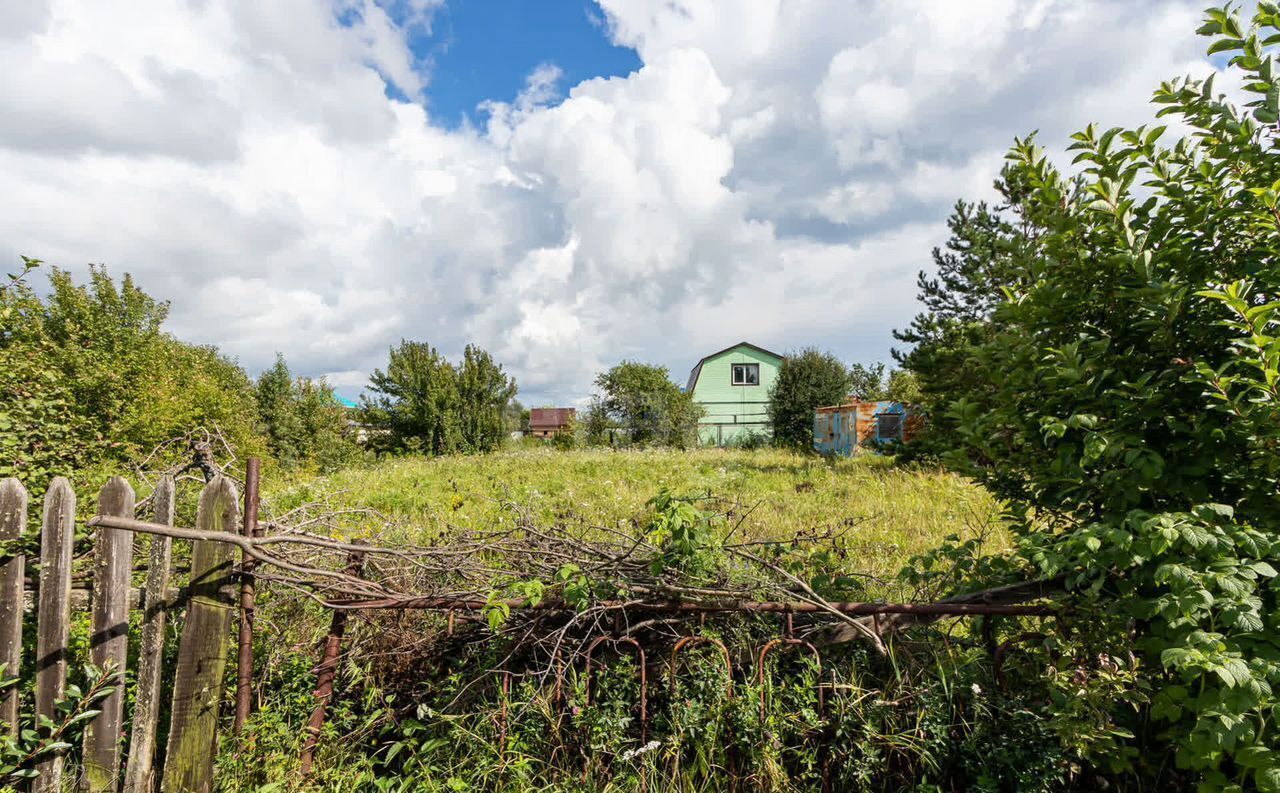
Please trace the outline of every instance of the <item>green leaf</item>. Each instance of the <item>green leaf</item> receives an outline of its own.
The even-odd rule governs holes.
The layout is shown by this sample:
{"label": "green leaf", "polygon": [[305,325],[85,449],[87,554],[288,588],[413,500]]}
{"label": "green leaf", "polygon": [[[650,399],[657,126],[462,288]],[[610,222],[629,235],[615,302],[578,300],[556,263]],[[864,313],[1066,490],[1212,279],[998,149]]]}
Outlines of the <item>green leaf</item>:
{"label": "green leaf", "polygon": [[1241,50],[1244,46],[1244,41],[1237,38],[1223,38],[1215,41],[1209,47],[1206,54],[1211,55],[1222,52]]}
{"label": "green leaf", "polygon": [[1255,772],[1254,780],[1260,793],[1280,793],[1280,764],[1264,767]]}

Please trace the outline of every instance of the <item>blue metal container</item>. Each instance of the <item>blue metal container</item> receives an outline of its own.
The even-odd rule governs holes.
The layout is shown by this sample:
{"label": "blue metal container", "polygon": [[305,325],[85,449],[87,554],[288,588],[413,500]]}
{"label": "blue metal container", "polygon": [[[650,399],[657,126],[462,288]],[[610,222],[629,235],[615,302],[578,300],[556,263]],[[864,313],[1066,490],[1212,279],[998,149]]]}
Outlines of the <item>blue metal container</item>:
{"label": "blue metal container", "polygon": [[851,456],[860,444],[883,443],[902,442],[909,439],[908,419],[911,414],[903,403],[890,401],[864,401],[835,406],[816,408],[814,415],[814,447],[820,454]]}

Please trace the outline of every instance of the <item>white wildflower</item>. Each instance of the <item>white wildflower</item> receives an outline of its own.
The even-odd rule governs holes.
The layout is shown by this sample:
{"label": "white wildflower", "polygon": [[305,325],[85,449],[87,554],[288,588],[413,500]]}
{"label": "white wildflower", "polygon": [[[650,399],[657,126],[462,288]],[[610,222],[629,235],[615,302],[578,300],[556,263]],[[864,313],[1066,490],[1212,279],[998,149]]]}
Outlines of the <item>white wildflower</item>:
{"label": "white wildflower", "polygon": [[660,744],[658,740],[652,740],[638,748],[624,752],[621,759],[625,761],[632,759],[641,755],[649,753],[657,749]]}

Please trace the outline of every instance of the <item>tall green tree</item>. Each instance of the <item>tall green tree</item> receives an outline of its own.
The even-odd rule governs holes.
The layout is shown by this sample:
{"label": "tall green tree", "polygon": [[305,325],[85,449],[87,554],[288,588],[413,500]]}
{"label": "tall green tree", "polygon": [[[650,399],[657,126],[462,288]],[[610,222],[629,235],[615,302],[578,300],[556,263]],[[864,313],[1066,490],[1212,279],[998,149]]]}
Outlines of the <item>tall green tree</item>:
{"label": "tall green tree", "polygon": [[105,453],[105,441],[94,432],[92,420],[77,410],[70,382],[49,363],[57,348],[43,331],[41,302],[24,282],[41,263],[24,257],[24,265],[19,271],[8,275],[8,281],[0,290],[0,476],[19,476],[29,489],[40,491],[49,479],[66,471],[65,467],[75,460],[90,461]]}
{"label": "tall green tree", "polygon": [[1011,172],[1026,190],[1020,213],[1035,230],[1037,255],[1016,258],[1018,271],[998,276],[1009,292],[970,354],[990,376],[948,410],[962,447],[952,458],[1009,501],[1022,558],[1041,575],[1062,575],[1076,594],[1076,612],[1098,630],[1093,646],[1118,658],[1135,651],[1150,707],[1114,709],[1113,740],[1093,748],[1091,759],[1153,777],[1172,749],[1177,767],[1195,774],[1203,790],[1280,790],[1280,590],[1275,563],[1280,553],[1280,178],[1275,138],[1280,115],[1280,72],[1274,69],[1280,7],[1261,1],[1250,26],[1232,8],[1210,9],[1201,33],[1214,37],[1209,53],[1224,53],[1241,84],[1258,98],[1242,113],[1206,82],[1185,78],[1161,84],[1153,101],[1190,133],[1164,144],[1165,126],[1084,130],[1073,137],[1080,178],[1064,177],[1032,140],[1020,141],[1010,154]]}
{"label": "tall green tree", "polygon": [[895,369],[890,373],[885,386],[885,399],[910,405],[919,404],[923,395],[919,383],[919,377],[913,372],[906,369]]}
{"label": "tall green tree", "polygon": [[387,370],[375,369],[370,378],[371,396],[362,397],[363,419],[370,429],[369,444],[382,451],[445,454],[459,451],[463,445],[457,407],[459,399],[456,374],[453,366],[429,344],[402,339],[398,346],[390,349]]}
{"label": "tall green tree", "polygon": [[531,412],[517,399],[513,398],[508,404],[504,412],[504,427],[507,433],[528,431]]}
{"label": "tall green tree", "polygon": [[849,381],[848,396],[856,400],[879,400],[885,398],[886,389],[885,376],[885,365],[881,363],[869,364],[854,363],[850,368],[848,374]]}
{"label": "tall green tree", "polygon": [[278,353],[274,365],[260,374],[255,385],[255,396],[261,421],[273,455],[285,465],[295,465],[303,456],[300,449],[301,423],[294,406],[294,386],[293,377],[282,354]]}
{"label": "tall green tree", "polygon": [[610,429],[618,431],[632,443],[643,445],[655,444],[683,448],[696,444],[698,421],[701,415],[701,408],[671,380],[667,367],[625,361],[598,375],[595,381],[597,391],[585,421],[588,437],[592,442],[602,442]]}
{"label": "tall green tree", "polygon": [[359,451],[348,423],[346,411],[338,402],[333,390],[325,381],[293,376],[282,354],[278,354],[275,364],[260,375],[255,385],[255,394],[261,422],[272,456],[285,466],[313,465],[324,471],[333,470],[358,458]]}
{"label": "tall green tree", "polygon": [[516,384],[493,359],[489,353],[473,345],[466,345],[463,360],[457,371],[457,383],[460,432],[463,445],[468,451],[485,452],[495,450],[506,436],[507,410],[517,392]]}
{"label": "tall green tree", "polygon": [[804,449],[812,448],[814,409],[821,406],[841,404],[846,400],[852,383],[850,370],[833,354],[810,347],[786,355],[770,388],[768,412],[775,444]]}
{"label": "tall green tree", "polygon": [[362,416],[371,431],[368,442],[381,451],[444,454],[466,451],[483,452],[497,448],[506,434],[509,407],[517,391],[516,383],[487,352],[472,344],[465,348],[462,360],[456,367],[429,344],[405,340],[390,350],[387,370],[375,370],[370,380],[371,396],[362,399]]}

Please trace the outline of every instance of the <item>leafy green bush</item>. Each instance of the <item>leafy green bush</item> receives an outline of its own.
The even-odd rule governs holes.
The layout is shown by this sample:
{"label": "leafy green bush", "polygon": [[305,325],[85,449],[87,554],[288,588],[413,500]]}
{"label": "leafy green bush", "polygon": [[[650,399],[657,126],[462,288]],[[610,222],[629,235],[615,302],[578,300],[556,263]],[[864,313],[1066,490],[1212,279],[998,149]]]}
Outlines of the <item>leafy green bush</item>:
{"label": "leafy green bush", "polygon": [[[77,285],[66,270],[50,270],[50,293],[44,299],[19,276],[0,290],[0,315],[5,320],[0,335],[0,393],[5,401],[0,416],[0,476],[19,475],[33,493],[40,493],[51,476],[137,458],[159,444],[198,427],[217,428],[241,454],[262,453],[262,443],[256,431],[257,415],[251,385],[243,370],[214,349],[182,343],[161,330],[169,307],[145,294],[127,274],[118,286],[102,267],[92,267],[88,285]],[[24,258],[24,275],[40,264]]]}
{"label": "leafy green bush", "polygon": [[305,377],[293,378],[283,356],[278,354],[275,365],[261,374],[255,385],[255,394],[260,418],[272,456],[284,466],[313,465],[322,471],[332,471],[358,460],[360,451],[348,422],[346,411],[337,401],[332,388],[324,380],[316,381]]}
{"label": "leafy green bush", "polygon": [[701,407],[694,402],[691,394],[686,393],[670,380],[668,368],[630,361],[625,361],[596,376],[595,384],[598,390],[584,419],[585,435],[588,443],[596,445],[651,445],[687,448],[696,444],[698,421],[702,414]]}
{"label": "leafy green bush", "polygon": [[[0,730],[0,782],[11,786],[39,777],[37,766],[46,760],[71,750],[89,723],[101,713],[95,706],[116,691],[121,681],[118,672],[100,670],[87,664],[81,671],[85,681],[85,688],[70,682],[66,687],[65,697],[54,703],[56,718],[32,712],[19,714],[19,722],[13,731]],[[0,678],[0,691],[6,691],[18,685],[19,677]],[[4,675],[4,665],[0,663],[0,675]],[[5,786],[6,790],[17,789]]]}
{"label": "leafy green bush", "polygon": [[[860,644],[823,647],[821,663],[803,646],[778,645],[759,670],[759,649],[784,634],[786,622],[777,615],[724,614],[676,625],[660,619],[622,623],[647,651],[648,721],[642,731],[634,648],[598,646],[589,700],[581,650],[601,630],[591,604],[617,595],[617,583],[567,563],[551,582],[516,581],[492,592],[480,616],[448,633],[443,615],[370,613],[351,617],[339,679],[310,786],[324,790],[712,790],[987,791],[1051,791],[1131,782],[1094,759],[1109,751],[1124,759],[1123,727],[1111,717],[1114,704],[1134,698],[1135,668],[1073,627],[1035,618],[1009,618],[988,627],[993,644],[1015,643],[998,675],[979,626],[951,621],[921,627],[894,640],[886,657]],[[295,790],[299,734],[310,710],[310,665],[327,616],[311,604],[284,597],[263,606],[259,617],[272,633],[259,639],[262,705],[243,740],[224,743],[221,779],[226,790]],[[632,526],[661,551],[648,563],[713,582],[735,571],[725,544],[735,529],[707,505],[722,502],[684,497],[661,490]],[[867,600],[869,581],[856,573],[846,548],[752,541],[751,547],[828,598]],[[897,583],[924,598],[972,580],[1003,581],[1021,572],[1007,559],[983,557],[978,543],[967,543],[914,561]],[[586,621],[574,628],[567,614],[514,612],[502,602],[510,596],[538,600],[558,593]],[[717,648],[708,644],[685,649],[674,666],[670,663],[673,639],[691,633],[723,640],[731,655],[731,677]],[[511,642],[527,630],[544,631],[546,642]],[[807,633],[810,626],[797,614],[795,631]]]}
{"label": "leafy green bush", "polygon": [[[1280,734],[1275,729],[1280,681],[1280,595],[1276,575],[1280,458],[1280,314],[1280,162],[1273,144],[1280,111],[1280,80],[1270,51],[1280,39],[1280,7],[1262,1],[1250,27],[1231,8],[1211,9],[1201,33],[1215,38],[1209,52],[1230,54],[1230,65],[1260,98],[1242,113],[1213,90],[1213,81],[1177,80],[1161,85],[1153,101],[1192,132],[1169,145],[1160,143],[1165,127],[1099,130],[1092,125],[1074,137],[1081,176],[1063,177],[1031,140],[1020,141],[1010,155],[1012,180],[1026,188],[1020,209],[1037,241],[1016,256],[1007,298],[995,310],[989,337],[971,351],[984,371],[1000,373],[955,402],[949,412],[963,446],[954,459],[1013,502],[1023,557],[1042,575],[1064,575],[1085,609],[1114,618],[1099,621],[1099,640],[1131,645],[1139,658],[1140,682],[1153,687],[1149,708],[1127,720],[1140,741],[1175,748],[1177,767],[1192,771],[1206,790],[1280,790]],[[1145,760],[1114,743],[1102,743],[1090,752],[1139,768]],[[1074,706],[1064,698],[1057,713]]]}
{"label": "leafy green bush", "polygon": [[456,367],[428,344],[406,340],[390,351],[387,369],[374,371],[370,379],[370,389],[375,396],[363,398],[362,420],[371,427],[370,444],[381,451],[438,454],[491,451],[498,448],[506,434],[509,420],[508,409],[517,391],[515,381],[506,375],[488,353],[472,345],[466,346],[462,363]]}
{"label": "leafy green bush", "polygon": [[815,348],[806,348],[789,354],[784,359],[770,388],[768,412],[775,442],[780,445],[809,450],[813,444],[814,409],[821,406],[844,404],[851,385],[850,372],[840,360],[830,353],[825,353]]}

